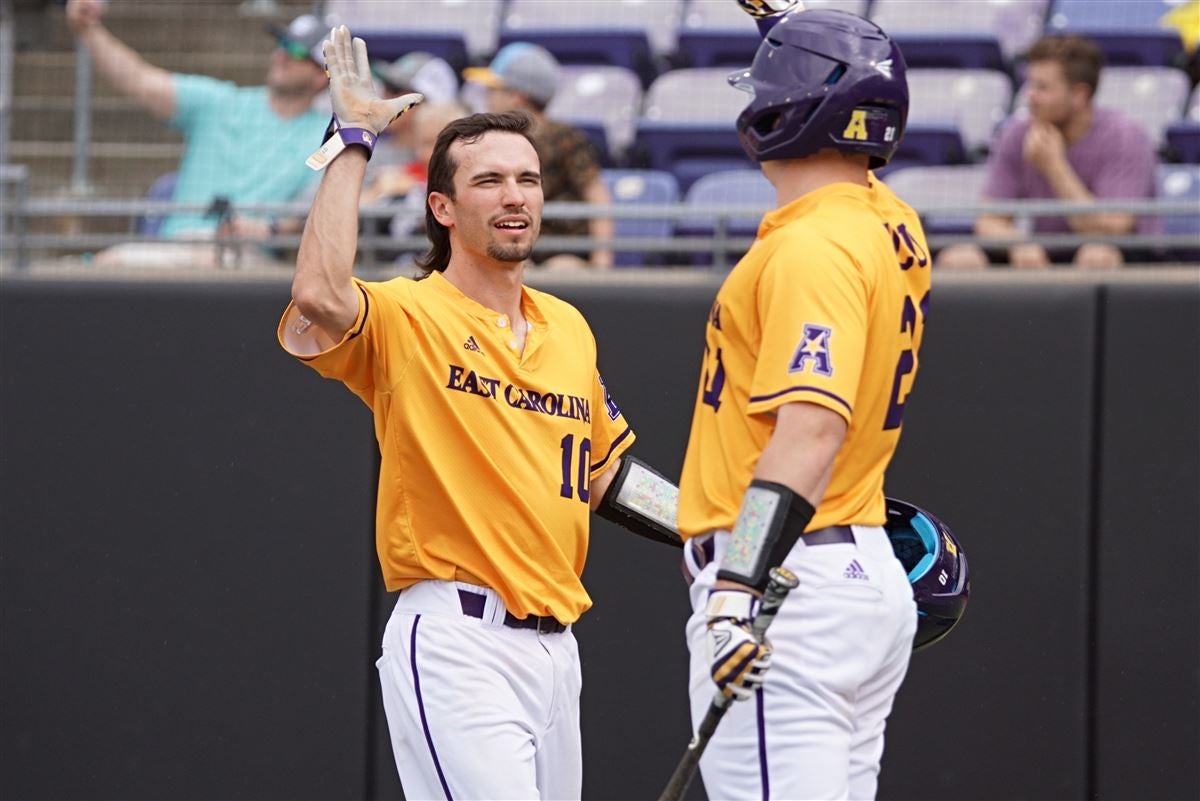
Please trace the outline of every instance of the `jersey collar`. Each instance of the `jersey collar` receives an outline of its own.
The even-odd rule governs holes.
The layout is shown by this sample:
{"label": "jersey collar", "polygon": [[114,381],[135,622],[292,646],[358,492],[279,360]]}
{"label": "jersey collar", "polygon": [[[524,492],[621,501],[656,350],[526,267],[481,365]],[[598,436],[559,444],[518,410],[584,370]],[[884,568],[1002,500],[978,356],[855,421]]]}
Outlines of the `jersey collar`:
{"label": "jersey collar", "polygon": [[846,196],[855,197],[871,203],[876,194],[877,180],[873,173],[868,173],[869,186],[865,187],[851,182],[838,182],[829,184],[807,193],[787,204],[764,215],[758,230],[758,237],[762,238],[772,231],[814,211],[822,201],[835,196]]}

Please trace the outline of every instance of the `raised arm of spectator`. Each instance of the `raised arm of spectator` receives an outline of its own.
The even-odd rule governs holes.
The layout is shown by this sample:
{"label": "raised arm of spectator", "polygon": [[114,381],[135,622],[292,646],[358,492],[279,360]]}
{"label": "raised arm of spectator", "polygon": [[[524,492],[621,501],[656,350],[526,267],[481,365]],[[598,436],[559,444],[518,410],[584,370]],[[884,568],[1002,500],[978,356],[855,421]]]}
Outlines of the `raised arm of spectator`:
{"label": "raised arm of spectator", "polygon": [[67,21],[76,39],[87,48],[99,73],[121,93],[133,99],[147,111],[162,120],[170,119],[175,112],[176,96],[170,72],[149,63],[139,54],[112,35],[100,21],[107,4],[101,0],[68,0],[66,8]]}
{"label": "raised arm of spectator", "polygon": [[[585,201],[592,204],[607,205],[611,203],[612,199],[601,176],[598,174],[584,187],[583,194]],[[612,239],[615,234],[615,227],[612,219],[607,217],[593,217],[589,222],[589,234],[594,239]],[[590,261],[592,266],[598,268],[608,268],[613,266],[613,252],[607,248],[597,248],[592,251]]]}
{"label": "raised arm of spectator", "polygon": [[[1024,158],[1038,170],[1049,184],[1059,200],[1086,203],[1093,202],[1097,199],[1080,178],[1067,159],[1067,145],[1061,130],[1048,123],[1035,121],[1030,126],[1023,145]],[[1135,214],[1106,212],[1105,213],[1072,215],[1067,218],[1069,226],[1075,233],[1124,234],[1132,232],[1137,224]],[[1114,198],[1124,195],[1124,183],[1138,183],[1137,171],[1147,171],[1141,162],[1146,160],[1143,153],[1127,152],[1125,148],[1114,146],[1112,150],[1112,163],[1106,166],[1112,177],[1106,179],[1113,185],[1114,191],[1100,193]]]}

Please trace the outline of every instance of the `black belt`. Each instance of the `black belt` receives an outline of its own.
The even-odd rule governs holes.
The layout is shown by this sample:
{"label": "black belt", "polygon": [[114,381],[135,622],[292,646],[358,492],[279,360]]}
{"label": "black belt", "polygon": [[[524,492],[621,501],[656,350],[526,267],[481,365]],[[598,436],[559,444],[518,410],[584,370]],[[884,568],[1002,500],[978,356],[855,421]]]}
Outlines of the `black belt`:
{"label": "black belt", "polygon": [[[856,542],[851,526],[831,526],[803,534],[800,541],[809,546],[833,544],[852,544]],[[691,539],[690,544],[693,548],[697,563],[701,568],[713,560],[715,555],[714,536],[709,536],[701,542],[697,542],[698,538]]]}
{"label": "black belt", "polygon": [[[504,626],[516,629],[534,629],[541,634],[565,632],[567,625],[560,622],[554,617],[533,615],[523,618],[516,618],[510,612],[505,611]],[[458,593],[463,614],[479,619],[483,618],[487,596],[459,588]]]}

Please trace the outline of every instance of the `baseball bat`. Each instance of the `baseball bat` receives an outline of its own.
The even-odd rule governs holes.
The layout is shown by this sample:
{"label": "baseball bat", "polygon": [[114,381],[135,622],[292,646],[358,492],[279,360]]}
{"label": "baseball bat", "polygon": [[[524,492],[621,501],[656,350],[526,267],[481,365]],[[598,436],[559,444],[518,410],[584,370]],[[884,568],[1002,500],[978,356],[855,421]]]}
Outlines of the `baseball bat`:
{"label": "baseball bat", "polygon": [[[733,701],[733,697],[717,692],[697,730],[696,735],[692,738],[666,786],[659,797],[659,801],[680,801],[691,782],[698,767],[699,761],[718,724]],[[768,586],[764,592],[761,605],[752,625],[755,635],[761,640],[789,592],[797,587],[799,582],[795,574],[785,568],[775,567],[770,571]]]}

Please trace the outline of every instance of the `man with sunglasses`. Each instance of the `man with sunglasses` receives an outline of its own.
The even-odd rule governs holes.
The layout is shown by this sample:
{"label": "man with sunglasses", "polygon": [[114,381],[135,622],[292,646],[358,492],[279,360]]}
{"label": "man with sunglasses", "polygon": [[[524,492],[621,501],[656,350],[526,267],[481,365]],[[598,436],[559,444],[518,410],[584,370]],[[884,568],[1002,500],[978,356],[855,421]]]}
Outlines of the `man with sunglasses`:
{"label": "man with sunglasses", "polygon": [[[303,14],[284,28],[271,28],[275,43],[264,86],[244,87],[206,76],[174,73],[151,64],[107,30],[101,20],[107,4],[101,0],[68,0],[65,13],[73,33],[89,52],[96,71],[121,93],[137,102],[144,110],[181,132],[186,143],[172,199],[180,203],[208,204],[224,197],[236,211],[238,204],[286,202],[303,190],[314,177],[302,162],[328,122],[328,113],[312,110],[313,100],[328,86],[321,49],[326,27],[315,17]],[[217,250],[210,245],[196,245],[122,244],[100,255],[97,260],[106,263],[203,266],[212,264]],[[213,236],[220,221],[218,214],[190,213],[168,215],[159,230],[163,238]],[[263,240],[275,232],[272,220],[239,215],[225,221],[227,234]]]}

